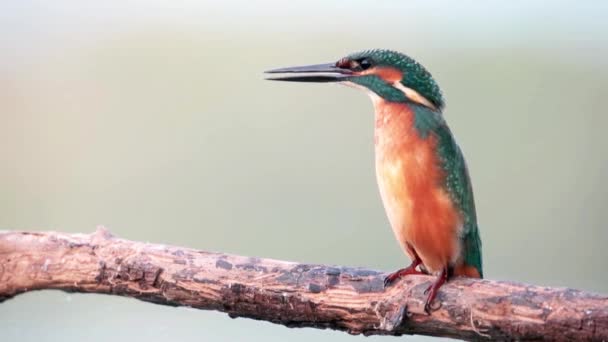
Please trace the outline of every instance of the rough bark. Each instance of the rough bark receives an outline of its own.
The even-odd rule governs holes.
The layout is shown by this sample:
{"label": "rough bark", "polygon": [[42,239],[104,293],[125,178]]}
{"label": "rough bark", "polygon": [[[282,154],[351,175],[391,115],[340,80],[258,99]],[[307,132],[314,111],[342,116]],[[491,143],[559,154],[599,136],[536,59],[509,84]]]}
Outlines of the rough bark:
{"label": "rough bark", "polygon": [[382,272],[357,268],[305,264],[200,251],[184,248],[130,241],[114,237],[104,229],[90,235],[49,232],[0,232],[0,302],[23,292],[46,289],[127,296],[159,304],[222,311],[233,317],[248,317],[293,327],[327,328],[365,335],[381,334],[388,335],[417,334],[452,337],[467,340],[495,339],[500,340],[608,340],[608,296],[588,293],[573,289],[544,287],[511,282],[465,279],[454,279],[442,287],[431,315],[424,314],[424,291],[434,278],[427,276],[410,276],[385,289]]}

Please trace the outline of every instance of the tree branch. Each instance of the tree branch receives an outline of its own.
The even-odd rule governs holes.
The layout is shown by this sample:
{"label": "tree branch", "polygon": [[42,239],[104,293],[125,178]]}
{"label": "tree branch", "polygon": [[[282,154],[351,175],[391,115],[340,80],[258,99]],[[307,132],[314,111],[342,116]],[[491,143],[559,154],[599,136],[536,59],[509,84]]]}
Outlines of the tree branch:
{"label": "tree branch", "polygon": [[0,302],[21,293],[33,290],[54,289],[73,292],[98,293],[126,296],[159,304],[222,311],[233,317],[247,317],[295,327],[327,328],[368,335],[379,334],[387,335],[418,334],[450,337],[468,340],[492,339],[507,340],[608,340],[608,297],[571,289],[542,287],[511,282],[465,279],[455,279],[442,287],[437,300],[438,308],[429,316],[424,313],[424,291],[433,278],[426,276],[409,276],[387,289],[383,288],[383,273],[366,269],[305,264],[200,251],[184,248],[130,241],[116,238],[104,229],[90,235],[47,232],[0,232]]}

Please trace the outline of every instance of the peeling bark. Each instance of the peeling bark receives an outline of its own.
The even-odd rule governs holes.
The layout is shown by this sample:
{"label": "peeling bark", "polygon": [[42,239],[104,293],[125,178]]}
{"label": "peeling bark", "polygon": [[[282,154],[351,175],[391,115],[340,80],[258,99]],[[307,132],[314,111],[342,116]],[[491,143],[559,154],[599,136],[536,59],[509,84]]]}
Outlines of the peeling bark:
{"label": "peeling bark", "polygon": [[436,301],[437,306],[431,315],[425,314],[423,292],[434,278],[427,276],[409,276],[384,290],[383,283],[384,273],[358,268],[305,264],[208,252],[156,244],[148,244],[115,238],[103,228],[91,235],[48,232],[0,232],[0,302],[27,291],[47,289],[56,289],[70,292],[97,293],[125,296],[164,305],[183,306],[225,312],[231,317],[244,317],[268,321],[290,327],[330,328],[354,334],[381,335],[419,334],[473,340],[495,339],[499,340],[608,341],[608,296],[588,293],[572,289],[543,287],[510,282],[468,279],[454,279],[442,287]]}

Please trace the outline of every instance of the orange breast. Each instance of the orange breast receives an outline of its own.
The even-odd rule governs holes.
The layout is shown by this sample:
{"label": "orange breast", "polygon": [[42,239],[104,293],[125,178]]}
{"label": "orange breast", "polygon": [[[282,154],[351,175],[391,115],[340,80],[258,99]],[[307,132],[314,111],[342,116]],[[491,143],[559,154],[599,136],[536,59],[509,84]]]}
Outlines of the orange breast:
{"label": "orange breast", "polygon": [[375,104],[376,110],[375,143],[377,180],[385,209],[396,237],[404,250],[409,253],[407,246],[411,246],[421,258],[424,265],[430,272],[437,272],[456,260],[459,254],[458,232],[461,227],[461,219],[448,194],[442,187],[444,174],[435,153],[436,141],[432,134],[423,139],[418,134],[413,126],[414,118],[412,110],[406,105],[379,101]]}

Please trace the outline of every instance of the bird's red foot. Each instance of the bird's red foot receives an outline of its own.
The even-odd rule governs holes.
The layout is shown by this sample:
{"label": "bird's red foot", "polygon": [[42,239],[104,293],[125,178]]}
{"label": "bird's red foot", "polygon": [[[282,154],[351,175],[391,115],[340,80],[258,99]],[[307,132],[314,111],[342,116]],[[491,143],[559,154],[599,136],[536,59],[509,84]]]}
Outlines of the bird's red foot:
{"label": "bird's red foot", "polygon": [[425,312],[429,315],[431,314],[431,305],[437,295],[439,288],[447,281],[449,277],[449,273],[450,273],[448,269],[443,269],[440,274],[436,281],[429,286],[424,292],[424,294],[428,294],[425,304],[424,308]]}
{"label": "bird's red foot", "polygon": [[405,268],[398,270],[395,272],[391,273],[387,276],[385,277],[384,281],[384,285],[385,287],[389,286],[395,281],[406,275],[421,274],[425,274],[425,273],[416,269],[416,268],[421,262],[415,260],[412,264]]}

